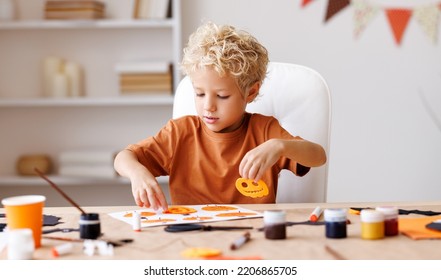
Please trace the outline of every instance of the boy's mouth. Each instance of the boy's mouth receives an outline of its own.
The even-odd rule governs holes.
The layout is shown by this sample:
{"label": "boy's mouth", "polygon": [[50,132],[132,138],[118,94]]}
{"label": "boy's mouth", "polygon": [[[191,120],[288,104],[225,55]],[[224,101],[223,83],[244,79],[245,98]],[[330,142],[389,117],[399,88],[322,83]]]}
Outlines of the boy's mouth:
{"label": "boy's mouth", "polygon": [[205,121],[210,124],[212,124],[216,122],[219,118],[207,116],[204,116]]}

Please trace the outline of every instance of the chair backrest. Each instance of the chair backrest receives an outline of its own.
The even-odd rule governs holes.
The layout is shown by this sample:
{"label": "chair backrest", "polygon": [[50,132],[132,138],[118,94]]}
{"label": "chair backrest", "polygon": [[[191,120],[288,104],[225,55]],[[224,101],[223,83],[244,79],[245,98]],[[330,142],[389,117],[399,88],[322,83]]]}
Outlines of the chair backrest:
{"label": "chair backrest", "polygon": [[[247,106],[247,111],[273,116],[278,119],[281,125],[292,134],[317,143],[323,146],[329,159],[329,150],[331,115],[330,91],[325,81],[319,73],[307,67],[294,64],[275,62],[270,62],[268,68],[268,73],[262,85],[259,97]],[[318,168],[312,168],[310,172],[303,177],[297,177],[291,171],[284,170],[280,173],[276,203],[303,202],[326,202],[328,163]],[[190,79],[186,76],[179,84],[174,98],[173,119],[186,115],[195,115],[196,111],[193,97],[194,91]]]}

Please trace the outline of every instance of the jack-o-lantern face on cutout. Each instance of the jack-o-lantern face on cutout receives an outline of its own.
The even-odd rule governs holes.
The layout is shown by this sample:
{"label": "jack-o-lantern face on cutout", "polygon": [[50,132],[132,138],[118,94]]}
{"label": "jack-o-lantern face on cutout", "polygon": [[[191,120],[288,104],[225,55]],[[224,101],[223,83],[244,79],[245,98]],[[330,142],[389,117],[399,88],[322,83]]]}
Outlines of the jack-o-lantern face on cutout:
{"label": "jack-o-lantern face on cutout", "polygon": [[264,181],[260,180],[256,183],[252,180],[250,179],[239,178],[236,182],[236,187],[241,194],[248,197],[255,198],[266,196],[269,194],[269,190],[267,186]]}

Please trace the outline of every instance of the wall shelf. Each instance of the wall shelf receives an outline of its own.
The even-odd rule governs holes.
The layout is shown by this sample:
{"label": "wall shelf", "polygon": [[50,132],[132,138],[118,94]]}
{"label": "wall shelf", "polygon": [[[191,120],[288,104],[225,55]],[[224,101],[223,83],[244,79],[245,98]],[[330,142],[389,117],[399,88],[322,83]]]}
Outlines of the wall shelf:
{"label": "wall shelf", "polygon": [[[76,177],[70,177],[54,175],[48,175],[49,179],[59,186],[66,186],[66,185],[79,187],[84,186],[89,186],[93,185],[96,186],[119,185],[130,185],[130,181],[126,178],[122,177],[108,178]],[[22,176],[11,175],[7,176],[0,176],[0,187],[17,186],[33,186],[38,187],[42,186],[46,186],[49,184],[44,180],[37,176]],[[168,184],[168,179],[167,175],[162,177],[157,178],[159,184]]]}
{"label": "wall shelf", "polygon": [[135,96],[113,97],[97,97],[61,98],[24,98],[18,99],[6,98],[0,99],[0,108],[27,107],[72,107],[79,106],[77,107],[92,106],[144,106],[167,105],[173,105],[173,96],[169,95],[150,95],[148,96]]}
{"label": "wall shelf", "polygon": [[56,29],[100,29],[100,28],[104,29],[109,28],[109,29],[122,28],[172,28],[174,24],[173,19],[165,19],[133,20],[108,19],[104,20],[29,20],[5,22],[0,22],[0,30],[33,30]]}

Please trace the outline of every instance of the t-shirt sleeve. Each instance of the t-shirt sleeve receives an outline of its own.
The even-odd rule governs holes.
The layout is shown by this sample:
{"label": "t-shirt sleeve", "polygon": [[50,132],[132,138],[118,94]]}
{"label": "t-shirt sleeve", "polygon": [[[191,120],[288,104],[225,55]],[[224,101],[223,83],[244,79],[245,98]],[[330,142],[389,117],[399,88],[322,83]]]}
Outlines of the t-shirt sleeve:
{"label": "t-shirt sleeve", "polygon": [[[287,130],[282,127],[277,119],[273,118],[268,122],[268,139],[272,138],[287,139],[304,140],[299,136],[294,136],[290,134]],[[301,177],[305,175],[309,172],[311,168],[298,163],[295,161],[285,157],[282,157],[278,162],[280,169],[287,169],[292,171],[296,175]]]}
{"label": "t-shirt sleeve", "polygon": [[177,133],[175,123],[171,119],[156,135],[147,138],[135,144],[129,145],[125,148],[135,153],[140,163],[146,167],[154,176],[160,176],[169,175],[170,167],[170,163],[173,156],[173,152],[177,137]]}

